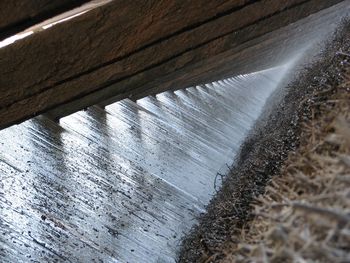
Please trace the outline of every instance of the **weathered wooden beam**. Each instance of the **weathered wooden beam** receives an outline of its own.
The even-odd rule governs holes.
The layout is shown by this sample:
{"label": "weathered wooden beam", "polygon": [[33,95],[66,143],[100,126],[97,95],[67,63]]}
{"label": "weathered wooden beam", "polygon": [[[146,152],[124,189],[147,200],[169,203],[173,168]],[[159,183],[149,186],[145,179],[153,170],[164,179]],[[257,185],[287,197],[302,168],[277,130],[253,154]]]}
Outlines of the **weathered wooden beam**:
{"label": "weathered wooden beam", "polygon": [[[0,128],[49,110],[57,109],[56,116],[64,115],[118,95],[127,96],[137,93],[147,94],[147,84],[165,76],[170,77],[180,71],[225,52],[239,47],[250,41],[298,20],[310,14],[342,1],[339,0],[293,0],[285,1],[273,0],[251,1],[213,1],[185,0],[177,1],[166,0],[162,1],[135,1],[131,3],[115,1],[94,10],[67,23],[61,24],[0,50],[0,122]],[[187,72],[187,77],[191,79],[191,73]],[[239,66],[235,67],[239,72]]]}
{"label": "weathered wooden beam", "polygon": [[[249,36],[255,31],[256,27],[262,26],[266,26],[270,23],[275,23],[280,19],[279,15],[262,22],[258,25],[253,25],[234,35],[230,34],[223,38],[213,42],[208,46],[201,47],[204,49],[214,49],[221,42],[231,43],[236,37],[240,38],[246,36],[249,40],[239,45],[217,55],[190,64],[175,71],[167,72],[166,68],[173,65],[172,61],[132,77],[116,83],[101,91],[94,92],[83,97],[79,102],[73,101],[55,109],[49,112],[54,116],[64,116],[72,113],[71,109],[78,107],[83,107],[87,104],[94,104],[97,100],[101,106],[106,106],[112,103],[125,98],[139,99],[148,95],[154,95],[163,91],[180,89],[191,86],[212,82],[239,74],[243,74],[261,70],[281,64],[293,57],[297,57],[306,47],[311,46],[334,28],[333,21],[340,21],[340,18],[350,12],[350,6],[344,3],[322,11],[318,14],[301,20],[288,26],[279,29],[255,38],[250,39]],[[298,10],[289,10],[289,13],[281,13],[280,16],[293,15]],[[163,75],[159,77],[155,77],[160,70],[164,71]],[[117,96],[102,100],[115,92]],[[303,58],[307,56],[307,51],[303,54]],[[197,52],[200,53],[204,50],[198,49]]]}
{"label": "weathered wooden beam", "polygon": [[[100,106],[106,106],[121,99],[128,98],[135,100],[142,98],[149,95],[155,95],[164,91],[182,89],[186,87],[194,86],[208,83],[231,77],[235,75],[244,74],[258,71],[283,64],[302,54],[303,58],[297,58],[301,64],[305,60],[311,59],[308,55],[308,49],[315,51],[318,47],[320,39],[326,39],[334,28],[333,21],[340,21],[339,16],[343,17],[350,12],[350,5],[343,4],[333,8],[326,9],[315,16],[311,16],[298,21],[290,25],[244,42],[240,45],[219,54],[189,65],[171,73],[156,78],[152,78],[153,73],[156,69],[146,72],[149,77],[149,81],[141,82],[139,78],[145,78],[141,75],[113,84],[102,92],[92,93],[82,98],[81,105],[89,101],[92,105],[94,101],[102,100],[115,90],[124,90],[116,96],[105,100],[99,103]],[[50,113],[55,116],[64,116],[70,114],[69,109],[75,107],[73,101],[55,109]],[[242,37],[250,32],[254,32],[255,25],[236,34],[235,37]],[[230,42],[233,36],[229,35],[224,39],[219,40]],[[217,43],[213,42],[211,46],[214,47]],[[278,21],[278,15],[273,19]],[[166,65],[160,66],[164,69]]]}
{"label": "weathered wooden beam", "polygon": [[[8,90],[7,96],[0,96],[0,105],[6,105],[12,102],[13,96],[17,96],[17,100],[21,99],[41,91],[78,78],[87,75],[100,69],[108,70],[108,66],[113,67],[115,63],[143,50],[160,44],[172,36],[176,37],[183,32],[191,31],[189,27],[196,27],[209,18],[217,17],[217,13],[223,13],[232,8],[238,8],[246,5],[249,0],[232,1],[222,0],[217,1],[185,0],[176,1],[168,0],[162,1],[154,0],[140,1],[116,1],[91,11],[66,23],[60,24],[45,31],[40,32],[12,45],[0,50],[0,71],[1,79],[0,92]],[[125,72],[124,68],[119,68],[119,72]],[[108,75],[117,73],[116,69]],[[143,60],[137,63],[144,64]]]}
{"label": "weathered wooden beam", "polygon": [[0,2],[0,40],[4,39],[22,31],[36,24],[81,5],[90,0],[6,0]]}

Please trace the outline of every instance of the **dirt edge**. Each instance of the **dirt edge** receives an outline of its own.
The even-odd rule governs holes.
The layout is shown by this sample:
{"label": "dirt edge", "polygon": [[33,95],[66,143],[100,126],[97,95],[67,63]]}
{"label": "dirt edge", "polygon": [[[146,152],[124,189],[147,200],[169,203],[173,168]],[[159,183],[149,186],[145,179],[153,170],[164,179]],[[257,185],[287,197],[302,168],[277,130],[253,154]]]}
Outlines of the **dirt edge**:
{"label": "dirt edge", "polygon": [[[279,175],[272,178],[266,188],[266,192],[254,201],[254,219],[241,229],[241,235],[236,237],[234,241],[226,243],[225,249],[221,251],[220,257],[225,256],[221,263],[232,262],[325,262],[350,262],[350,193],[349,189],[350,183],[350,66],[350,52],[346,51],[343,63],[346,70],[342,75],[343,79],[342,84],[335,86],[328,86],[328,89],[317,94],[317,98],[326,97],[326,100],[313,104],[311,120],[302,122],[303,129],[300,138],[300,145],[296,151],[290,153]],[[209,261],[214,261],[219,254],[215,254]]]}
{"label": "dirt edge", "polygon": [[[253,216],[251,204],[254,199],[265,192],[265,188],[270,179],[280,173],[282,167],[290,152],[296,151],[300,144],[300,136],[302,132],[302,123],[311,119],[313,112],[314,105],[327,99],[329,86],[337,86],[342,81],[341,74],[344,69],[342,55],[338,52],[350,50],[350,22],[345,20],[335,35],[334,40],[328,43],[319,60],[303,71],[295,81],[288,85],[286,94],[270,114],[261,119],[258,123],[254,133],[250,135],[241,148],[240,154],[235,165],[226,179],[222,188],[212,200],[207,208],[207,212],[199,218],[199,223],[183,241],[181,250],[179,254],[178,262],[216,262],[224,258],[223,251],[225,244],[235,241],[235,237],[240,236],[243,226],[252,220]],[[325,95],[319,97],[321,93]]]}

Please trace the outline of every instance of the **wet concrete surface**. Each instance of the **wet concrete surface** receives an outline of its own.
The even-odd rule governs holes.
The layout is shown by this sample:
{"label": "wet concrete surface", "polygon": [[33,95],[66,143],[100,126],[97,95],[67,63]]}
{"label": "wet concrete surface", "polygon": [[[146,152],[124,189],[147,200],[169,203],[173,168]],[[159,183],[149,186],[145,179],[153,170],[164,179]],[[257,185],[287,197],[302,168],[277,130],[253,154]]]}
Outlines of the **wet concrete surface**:
{"label": "wet concrete surface", "polygon": [[[103,108],[93,107],[64,118],[58,124],[42,116],[0,131],[0,262],[175,262],[182,238],[196,222],[195,218],[205,211],[205,207],[220,185],[220,174],[225,175],[241,144],[259,116],[266,101],[288,71],[289,67],[277,67],[272,69],[226,79],[208,84],[175,91],[169,91],[133,102],[127,99]],[[324,38],[335,28],[341,17],[335,17],[316,37]],[[289,62],[304,57],[299,46],[292,54]],[[314,43],[307,37],[304,44],[306,53]]]}
{"label": "wet concrete surface", "polygon": [[265,102],[284,74],[285,68],[281,67],[173,92],[166,92],[153,97],[149,97],[136,101],[126,100],[107,106],[105,110],[98,107],[93,107],[61,119],[59,124],[41,116],[0,132],[0,262],[174,262],[181,238],[187,233],[214,193],[214,183],[217,173],[225,174],[241,143],[259,115]]}

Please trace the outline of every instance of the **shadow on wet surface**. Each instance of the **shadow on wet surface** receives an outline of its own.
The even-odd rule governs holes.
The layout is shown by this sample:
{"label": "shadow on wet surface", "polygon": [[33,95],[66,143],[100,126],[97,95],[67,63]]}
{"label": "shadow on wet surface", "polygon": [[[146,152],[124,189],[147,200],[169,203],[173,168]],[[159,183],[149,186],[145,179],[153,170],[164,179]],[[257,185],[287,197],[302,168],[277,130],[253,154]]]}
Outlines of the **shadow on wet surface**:
{"label": "shadow on wet surface", "polygon": [[173,262],[181,239],[195,222],[195,218],[204,210],[204,206],[215,192],[214,181],[217,173],[231,164],[240,144],[258,116],[266,100],[278,83],[267,78],[281,78],[284,71],[282,67],[174,92],[167,92],[137,101],[123,100],[104,109],[93,107],[61,119],[59,124],[41,116],[0,132],[1,168],[1,230],[3,234],[1,240],[1,257],[4,262],[36,261],[43,262],[111,262],[116,260],[123,262],[142,262],[146,257],[148,262]]}
{"label": "shadow on wet surface", "polygon": [[0,262],[174,262],[181,239],[196,222],[195,218],[205,211],[205,207],[215,192],[217,174],[225,174],[239,151],[239,147],[261,113],[265,103],[289,70],[286,65],[266,70],[172,92],[167,92],[144,98],[135,102],[127,99],[108,106],[104,109],[95,106],[62,119],[59,124],[41,116],[4,130],[0,131]]}

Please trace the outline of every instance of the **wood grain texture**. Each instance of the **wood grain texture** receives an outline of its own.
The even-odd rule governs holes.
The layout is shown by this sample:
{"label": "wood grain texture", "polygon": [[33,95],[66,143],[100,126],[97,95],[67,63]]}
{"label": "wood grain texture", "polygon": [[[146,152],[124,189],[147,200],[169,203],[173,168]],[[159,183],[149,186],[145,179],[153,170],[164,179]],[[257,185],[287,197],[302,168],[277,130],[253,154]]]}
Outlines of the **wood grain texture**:
{"label": "wood grain texture", "polygon": [[54,16],[74,8],[90,0],[4,0],[0,2],[0,40],[15,34],[37,23],[39,23]]}
{"label": "wood grain texture", "polygon": [[[165,76],[169,78],[178,71],[183,71],[197,63],[205,65],[205,61],[227,51],[236,49],[250,41],[341,1],[337,0],[295,0],[283,1],[273,0],[251,1],[208,1],[205,6],[201,0],[164,1],[135,1],[131,4],[126,2],[116,1],[91,11],[69,22],[58,25],[49,30],[43,31],[6,48],[0,50],[0,103],[1,107],[0,114],[1,119],[0,128],[43,112],[56,108],[56,116],[60,117],[80,109],[117,96],[121,98],[139,93],[147,93],[147,83],[156,81],[157,85],[161,85],[161,81],[157,81]],[[180,78],[192,79],[191,72]],[[257,58],[258,52],[251,56]],[[245,60],[243,54],[240,59]],[[235,67],[239,73],[239,66]]]}
{"label": "wood grain texture", "polygon": [[[156,0],[146,1],[141,0],[132,2],[124,1],[116,1],[94,10],[69,22],[60,24],[46,31],[40,32],[4,49],[0,49],[0,75],[2,75],[0,88],[0,92],[8,92],[7,97],[1,96],[0,105],[6,105],[12,101],[13,94],[21,95],[17,100],[80,77],[100,69],[107,72],[106,67],[118,61],[128,57],[139,50],[142,51],[149,46],[152,47],[158,43],[163,43],[167,36],[183,34],[179,31],[187,32],[186,27],[195,26],[209,17],[216,16],[218,12],[224,12],[231,8],[237,7],[238,3],[247,1],[229,1],[231,5],[224,4],[228,0],[208,1],[208,5],[202,5],[204,1],[198,0],[194,1],[186,0],[177,1],[167,0],[160,1]],[[121,71],[125,72],[126,65],[122,65],[119,69],[115,69],[108,76]],[[139,63],[144,64],[145,59],[138,59]],[[151,52],[152,59],[156,53]],[[5,73],[11,72],[11,76]]]}

